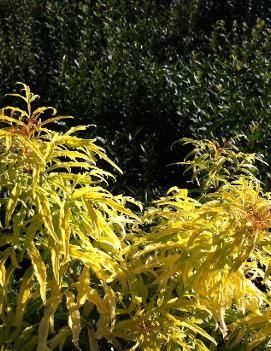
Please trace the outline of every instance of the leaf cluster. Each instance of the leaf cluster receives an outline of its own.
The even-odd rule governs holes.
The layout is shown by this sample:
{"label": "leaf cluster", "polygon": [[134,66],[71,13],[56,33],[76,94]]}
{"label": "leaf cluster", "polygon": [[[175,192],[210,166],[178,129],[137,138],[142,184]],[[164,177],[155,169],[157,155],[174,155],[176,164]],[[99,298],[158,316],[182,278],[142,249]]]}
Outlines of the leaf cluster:
{"label": "leaf cluster", "polygon": [[[79,138],[73,134],[86,128],[81,126],[72,128],[65,133],[58,133],[46,128],[49,123],[56,123],[66,117],[52,117],[42,121],[41,115],[48,108],[38,108],[32,112],[31,107],[38,95],[33,95],[25,84],[20,83],[22,87],[22,94],[11,94],[20,98],[27,104],[24,110],[10,106],[4,108],[0,117],[1,122],[7,126],[0,130],[1,147],[0,164],[1,176],[0,181],[1,195],[1,251],[0,255],[1,275],[1,329],[0,338],[1,348],[19,350],[49,350],[63,344],[70,334],[75,346],[79,348],[79,336],[82,323],[88,330],[91,339],[92,322],[87,320],[95,304],[101,316],[97,333],[113,326],[115,317],[114,310],[115,297],[108,284],[118,278],[123,285],[123,273],[119,263],[123,260],[121,250],[125,244],[123,240],[126,225],[131,225],[138,217],[124,205],[128,202],[134,202],[130,197],[114,196],[102,186],[110,174],[97,167],[96,162],[97,157],[103,159],[118,168],[106,155],[103,149],[94,144],[95,140]],[[87,309],[85,322],[81,321],[79,310],[83,305]],[[63,313],[66,318],[66,327],[58,327],[55,333],[55,325],[61,325],[63,316],[58,318],[58,313]],[[99,287],[99,293],[90,286],[93,279]],[[48,334],[55,334],[47,344]]]}

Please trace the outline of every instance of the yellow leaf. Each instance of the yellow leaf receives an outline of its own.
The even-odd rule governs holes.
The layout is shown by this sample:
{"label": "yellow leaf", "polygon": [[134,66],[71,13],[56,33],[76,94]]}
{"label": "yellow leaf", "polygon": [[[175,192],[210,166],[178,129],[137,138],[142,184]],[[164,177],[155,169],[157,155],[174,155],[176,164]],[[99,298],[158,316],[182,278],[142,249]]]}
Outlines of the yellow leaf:
{"label": "yellow leaf", "polygon": [[100,156],[100,158],[104,159],[106,161],[117,170],[122,174],[123,173],[121,169],[111,160],[105,154],[103,149],[98,147],[95,144],[91,143],[93,144],[89,144],[88,146],[90,150],[96,153]]}
{"label": "yellow leaf", "polygon": [[41,123],[41,125],[42,127],[47,124],[51,123],[55,123],[55,122],[65,119],[73,119],[73,117],[71,116],[58,116],[60,117],[56,117],[50,118]]}
{"label": "yellow leaf", "polygon": [[107,284],[103,283],[103,287],[105,291],[104,302],[107,305],[108,309],[108,313],[110,320],[110,331],[112,331],[114,327],[115,323],[116,315],[116,300],[114,292]]}
{"label": "yellow leaf", "polygon": [[89,156],[84,153],[77,151],[63,150],[65,151],[54,151],[53,156],[54,157],[63,157],[68,158],[74,160],[79,159],[83,159],[90,162],[92,161]]}
{"label": "yellow leaf", "polygon": [[266,268],[264,277],[263,282],[264,283],[267,281],[271,273],[271,260],[269,260]]}
{"label": "yellow leaf", "polygon": [[23,244],[23,248],[20,257],[22,259],[24,254],[27,249],[31,244],[38,230],[40,230],[40,229],[42,225],[41,216],[39,215],[37,215],[32,218],[32,222],[30,224],[26,229],[24,242]]}
{"label": "yellow leaf", "polygon": [[64,134],[66,135],[70,135],[75,133],[79,131],[85,131],[88,127],[92,126],[96,126],[94,125],[78,125],[80,126],[72,127]]}
{"label": "yellow leaf", "polygon": [[52,267],[55,279],[57,284],[59,285],[60,283],[60,279],[59,275],[60,267],[59,256],[58,258],[59,253],[56,247],[53,247],[51,250],[51,255]]}
{"label": "yellow leaf", "polygon": [[16,323],[18,327],[21,326],[22,321],[26,306],[31,296],[31,283],[33,274],[33,270],[31,266],[30,268],[28,268],[24,274],[22,281],[20,283],[20,287],[19,292],[17,296],[16,317]]}
{"label": "yellow leaf", "polygon": [[22,267],[18,264],[16,254],[16,252],[13,248],[10,254],[11,261],[14,268],[16,268],[21,269]]}
{"label": "yellow leaf", "polygon": [[31,94],[30,102],[32,102],[39,98],[40,98],[40,96],[36,94],[34,95]]}
{"label": "yellow leaf", "polygon": [[41,257],[39,252],[36,248],[33,242],[31,242],[28,248],[28,253],[32,261],[33,266],[35,275],[39,283],[40,287],[40,294],[42,299],[45,304],[46,300],[46,292],[47,278],[46,267]]}
{"label": "yellow leaf", "polygon": [[73,343],[78,350],[80,350],[79,343],[79,338],[81,331],[81,326],[80,313],[78,307],[78,306],[75,301],[75,297],[71,291],[66,291],[67,307],[69,312],[68,321],[69,326],[72,331],[73,339],[72,338]]}
{"label": "yellow leaf", "polygon": [[[38,108],[32,113],[31,118],[35,118],[36,119],[38,118],[40,114],[44,113],[44,111],[48,110],[52,110],[52,113],[53,115],[57,112],[55,108],[51,107],[40,107]],[[37,97],[38,97],[38,95],[34,95]],[[32,96],[32,98],[31,101],[33,98]]]}
{"label": "yellow leaf", "polygon": [[45,308],[44,315],[39,325],[39,334],[37,351],[51,351],[47,345],[47,340],[49,331],[50,321],[51,319],[54,315],[61,300],[61,295],[54,297],[47,300],[47,304]]}
{"label": "yellow leaf", "polygon": [[0,115],[0,121],[6,122],[12,125],[14,123],[20,126],[25,127],[26,127],[26,124],[19,120],[14,118],[2,115]]}
{"label": "yellow leaf", "polygon": [[81,275],[79,279],[77,290],[78,291],[77,298],[77,304],[80,306],[84,305],[88,297],[88,296],[90,289],[90,285],[89,287],[90,281],[90,276],[89,267],[85,266],[84,267],[81,274]]}
{"label": "yellow leaf", "polygon": [[38,188],[36,191],[36,199],[38,204],[39,212],[40,213],[42,217],[43,223],[48,232],[48,233],[56,243],[61,244],[61,243],[55,231],[52,221],[52,217],[51,212],[50,205],[49,201],[42,188]]}
{"label": "yellow leaf", "polygon": [[48,173],[58,168],[62,168],[69,169],[74,167],[88,170],[89,169],[93,166],[87,162],[71,161],[67,162],[57,162],[52,166],[47,169],[47,171]]}
{"label": "yellow leaf", "polygon": [[5,262],[8,256],[8,254],[1,258],[0,263],[0,302],[1,300],[0,307],[0,314],[1,316],[3,311],[2,311],[4,304],[4,299],[6,295],[6,273]]}
{"label": "yellow leaf", "polygon": [[19,198],[21,194],[21,187],[19,183],[17,183],[12,190],[9,198],[7,203],[5,216],[5,220],[6,226],[8,226],[10,222],[12,216],[18,202]]}

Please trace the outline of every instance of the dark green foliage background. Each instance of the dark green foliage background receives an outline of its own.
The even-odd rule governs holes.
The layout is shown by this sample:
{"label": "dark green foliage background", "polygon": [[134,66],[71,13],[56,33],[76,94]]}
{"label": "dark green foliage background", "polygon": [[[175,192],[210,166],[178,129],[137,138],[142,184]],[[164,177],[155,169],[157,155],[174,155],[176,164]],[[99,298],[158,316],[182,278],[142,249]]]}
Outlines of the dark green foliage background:
{"label": "dark green foliage background", "polygon": [[[135,0],[126,1],[114,0],[57,0],[53,1],[35,0],[0,0],[0,91],[2,104],[6,92],[13,90],[15,81],[23,81],[44,98],[43,102],[57,107],[60,114],[71,114],[76,117],[72,124],[96,124],[98,128],[89,130],[88,136],[98,135],[100,144],[104,146],[111,157],[125,171],[114,186],[116,191],[131,194],[147,201],[158,192],[174,184],[187,186],[179,168],[170,164],[182,160],[187,151],[175,142],[182,137],[208,138],[230,136],[244,132],[248,140],[241,145],[245,150],[263,153],[269,162],[269,147],[271,139],[270,108],[271,91],[270,46],[271,27],[270,23],[271,1],[256,0],[214,1],[190,0],[145,1]],[[264,170],[265,180],[270,178],[268,165]]]}

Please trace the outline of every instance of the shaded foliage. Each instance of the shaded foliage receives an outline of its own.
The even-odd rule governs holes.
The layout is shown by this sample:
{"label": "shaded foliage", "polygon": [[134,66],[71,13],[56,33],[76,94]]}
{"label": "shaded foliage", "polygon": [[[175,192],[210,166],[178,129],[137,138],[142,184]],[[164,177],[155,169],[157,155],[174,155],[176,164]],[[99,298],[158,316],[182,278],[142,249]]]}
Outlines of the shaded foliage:
{"label": "shaded foliage", "polygon": [[269,142],[268,119],[269,114],[270,68],[269,64],[270,48],[270,8],[267,1],[208,1],[198,0],[146,1],[142,0],[124,1],[109,0],[89,1],[72,1],[2,0],[0,6],[0,93],[10,90],[15,81],[24,81],[32,86],[50,104],[57,101],[57,108],[63,113],[70,113],[78,117],[73,123],[98,123],[96,134],[109,151],[111,156],[126,172],[116,183],[116,190],[137,195],[146,200],[160,189],[180,182],[179,171],[176,167],[166,167],[181,158],[186,152],[176,144],[171,148],[174,142],[184,136],[204,137],[217,136],[229,136],[235,133],[248,132],[248,150],[255,147],[257,151],[264,153]]}

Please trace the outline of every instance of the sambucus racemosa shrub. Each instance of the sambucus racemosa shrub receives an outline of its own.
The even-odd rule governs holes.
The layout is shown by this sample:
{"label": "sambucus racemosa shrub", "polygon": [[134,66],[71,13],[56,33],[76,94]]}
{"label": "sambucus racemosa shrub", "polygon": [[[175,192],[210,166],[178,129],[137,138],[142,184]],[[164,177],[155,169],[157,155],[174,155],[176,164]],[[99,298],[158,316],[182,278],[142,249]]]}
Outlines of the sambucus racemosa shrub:
{"label": "sambucus racemosa shrub", "polygon": [[[61,120],[66,117],[53,117],[42,121],[41,116],[48,108],[42,107],[32,111],[32,104],[39,97],[32,94],[27,86],[23,84],[23,94],[11,94],[23,100],[26,106],[25,110],[10,106],[3,108],[0,120],[8,126],[0,130],[1,148],[0,164],[1,208],[2,214],[0,243],[1,247],[0,265],[1,269],[1,335],[0,340],[1,348],[16,350],[46,350],[55,348],[64,343],[66,338],[71,334],[74,345],[79,348],[79,336],[82,328],[86,327],[91,340],[93,324],[87,320],[94,305],[100,316],[97,321],[96,330],[97,335],[102,335],[114,327],[116,297],[110,285],[119,276],[119,284],[125,284],[124,274],[119,264],[122,259],[126,223],[133,223],[138,218],[124,204],[132,199],[121,196],[113,196],[100,185],[109,174],[96,167],[96,156],[111,162],[102,149],[94,144],[95,140],[77,138],[74,134],[86,127],[75,127],[64,133],[55,132],[47,128],[48,124]],[[82,172],[72,172],[76,168]],[[94,286],[89,285],[95,280]]]}
{"label": "sambucus racemosa shrub", "polygon": [[129,203],[141,206],[130,197],[114,196],[105,189],[106,178],[111,175],[96,166],[96,157],[101,158],[111,163],[103,150],[95,144],[95,140],[83,139],[73,135],[86,127],[75,127],[64,133],[48,129],[49,123],[56,123],[65,117],[42,118],[48,108],[43,107],[32,110],[32,106],[38,96],[31,93],[28,86],[22,84],[22,94],[11,94],[23,100],[26,109],[9,106],[2,109],[0,119],[4,126],[0,131],[0,182],[1,198],[0,271],[0,350],[65,350],[76,349],[96,351],[111,350],[173,351],[178,350],[252,350],[268,342],[271,329],[270,316],[270,250],[271,202],[270,195],[263,193],[260,182],[252,174],[255,156],[236,152],[230,144],[221,148],[215,141],[192,141],[195,145],[194,158],[188,162],[196,177],[207,171],[201,196],[197,199],[190,197],[187,190],[174,187],[141,216],[130,209]]}

